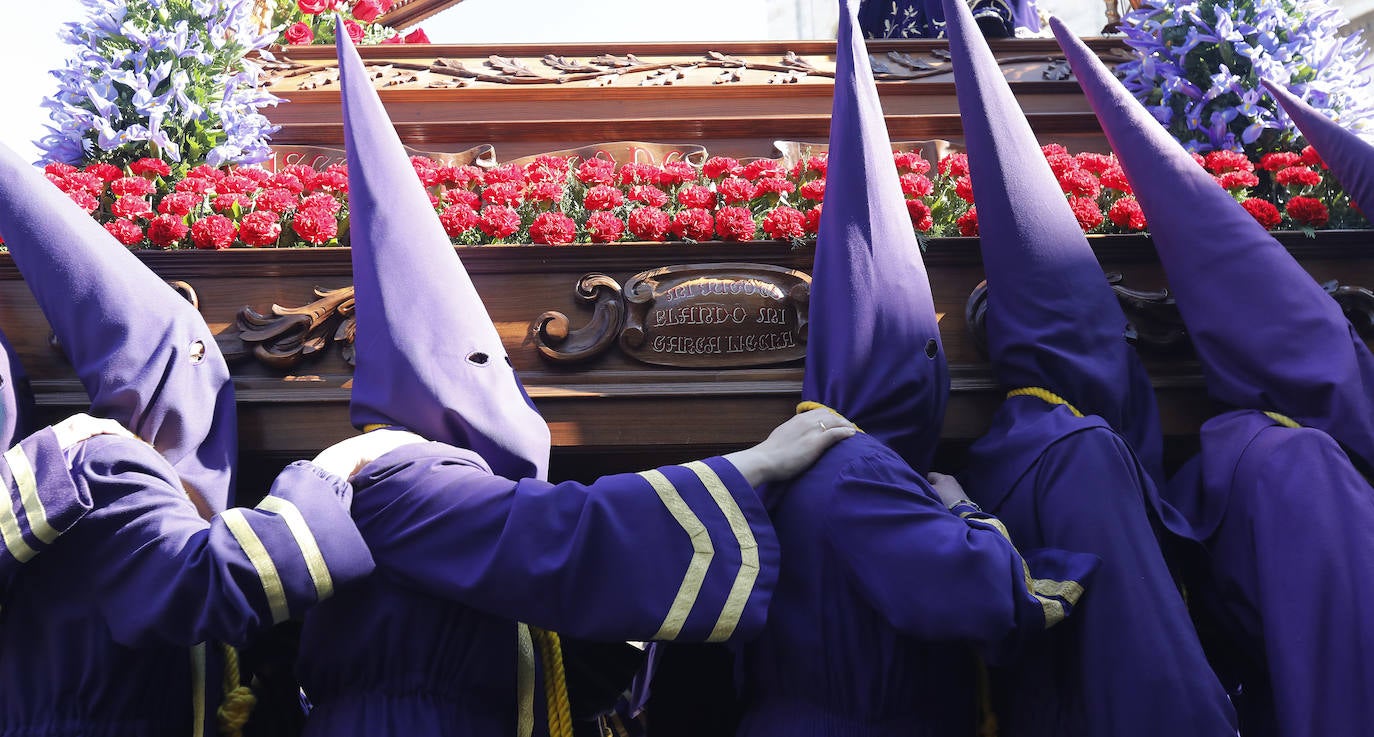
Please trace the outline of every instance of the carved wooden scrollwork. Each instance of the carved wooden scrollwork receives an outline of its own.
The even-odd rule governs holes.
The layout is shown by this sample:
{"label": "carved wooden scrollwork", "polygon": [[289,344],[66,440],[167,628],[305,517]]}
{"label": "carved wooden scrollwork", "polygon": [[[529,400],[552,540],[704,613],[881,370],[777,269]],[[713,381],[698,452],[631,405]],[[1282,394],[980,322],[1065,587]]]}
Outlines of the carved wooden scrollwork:
{"label": "carved wooden scrollwork", "polygon": [[[1109,272],[1107,278],[1128,320],[1126,338],[1138,348],[1155,355],[1172,355],[1192,350],[1186,328],[1173,295],[1167,290],[1140,290],[1125,286],[1123,275]],[[1343,285],[1333,280],[1322,284],[1323,289],[1335,300],[1362,338],[1374,339],[1374,292],[1364,287]],[[987,285],[985,280],[973,290],[966,303],[965,320],[979,351],[987,357],[986,319],[987,307]]]}
{"label": "carved wooden scrollwork", "polygon": [[331,342],[341,345],[344,359],[352,366],[354,362],[353,344],[354,330],[354,288],[350,286],[332,290],[315,287],[316,301],[300,307],[288,308],[273,304],[268,315],[261,314],[246,305],[241,309],[237,318],[238,338],[248,353],[267,366],[278,369],[290,369],[306,358],[321,356]]}
{"label": "carved wooden scrollwork", "polygon": [[614,343],[624,321],[625,311],[621,286],[616,280],[604,274],[592,273],[581,277],[576,286],[576,295],[579,302],[593,304],[593,315],[585,326],[575,329],[571,329],[571,320],[561,311],[545,311],[531,322],[530,335],[541,355],[552,361],[560,363],[573,363],[583,361],[603,353]]}

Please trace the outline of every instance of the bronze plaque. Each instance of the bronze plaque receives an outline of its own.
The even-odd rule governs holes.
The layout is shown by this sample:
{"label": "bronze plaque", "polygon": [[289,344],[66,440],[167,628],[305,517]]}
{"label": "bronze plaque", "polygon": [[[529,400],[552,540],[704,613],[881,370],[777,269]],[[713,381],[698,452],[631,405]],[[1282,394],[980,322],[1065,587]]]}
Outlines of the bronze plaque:
{"label": "bronze plaque", "polygon": [[799,360],[805,356],[810,279],[806,273],[764,264],[740,263],[719,263],[665,267],[633,275],[623,287],[627,313],[619,341],[623,352],[645,363],[682,367],[710,367],[729,368],[767,365]]}

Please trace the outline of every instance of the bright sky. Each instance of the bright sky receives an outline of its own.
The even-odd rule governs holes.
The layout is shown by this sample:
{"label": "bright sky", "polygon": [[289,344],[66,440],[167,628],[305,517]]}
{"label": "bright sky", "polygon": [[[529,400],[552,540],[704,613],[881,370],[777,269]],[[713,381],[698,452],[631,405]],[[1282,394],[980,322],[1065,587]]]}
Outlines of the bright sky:
{"label": "bright sky", "polygon": [[[467,0],[422,24],[435,43],[591,41],[753,40],[773,38],[826,37],[832,32],[836,0],[799,0],[815,9],[811,28],[802,28],[792,13],[779,13],[793,3],[764,0],[697,0],[671,3],[657,0]],[[82,16],[79,0],[45,0],[37,3],[7,2],[5,21],[0,29],[0,67],[9,70],[4,87],[5,109],[0,118],[0,141],[17,150],[23,156],[37,159],[37,149],[30,142],[42,136],[47,117],[39,102],[55,90],[55,81],[46,72],[61,65],[68,51],[56,40],[59,24]],[[1099,0],[1041,0],[1042,5],[1059,13],[1080,33],[1091,33],[1102,24]]]}

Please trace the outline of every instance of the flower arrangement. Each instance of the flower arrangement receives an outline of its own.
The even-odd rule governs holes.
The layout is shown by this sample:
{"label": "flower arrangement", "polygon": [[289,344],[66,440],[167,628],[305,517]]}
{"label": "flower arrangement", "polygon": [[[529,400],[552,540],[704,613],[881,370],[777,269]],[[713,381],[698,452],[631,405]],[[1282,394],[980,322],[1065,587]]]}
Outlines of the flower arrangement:
{"label": "flower arrangement", "polygon": [[1299,135],[1259,82],[1263,78],[1284,85],[1310,103],[1356,130],[1370,118],[1374,102],[1363,40],[1358,33],[1347,35],[1338,32],[1345,21],[1338,9],[1324,0],[1147,0],[1124,17],[1120,27],[1137,56],[1117,67],[1128,87],[1189,151],[1243,150],[1253,156],[1293,148]]}
{"label": "flower arrangement", "polygon": [[[487,169],[444,165],[419,155],[410,161],[454,245],[535,243],[554,246],[581,243],[688,241],[806,241],[815,237],[824,205],[827,158],[815,155],[787,167],[777,160],[710,157],[699,167],[680,160],[658,165],[548,156]],[[47,165],[46,176],[130,248],[193,248],[347,246],[347,170],[341,163],[319,170],[299,164],[272,171],[257,166],[195,167],[180,177],[161,159],[145,158],[122,167],[100,162],[81,169],[60,162]],[[1324,165],[1309,147],[1302,152],[1268,154],[1256,164],[1240,152],[1214,151],[1196,159],[1266,228],[1305,229],[1367,225],[1329,178]],[[1084,233],[1136,233],[1147,229],[1144,216],[1115,157],[1096,153],[1072,154],[1054,143],[1042,149]],[[933,165],[916,152],[893,153],[912,226],[920,237],[977,236],[978,221],[966,155],[954,152]]]}
{"label": "flower arrangement", "polygon": [[276,130],[258,110],[279,100],[257,86],[259,70],[245,55],[266,48],[273,35],[260,33],[244,0],[83,0],[88,17],[64,26],[62,38],[75,49],[65,66],[53,72],[59,83],[57,93],[43,103],[51,112],[51,133],[39,143],[47,159],[78,165],[99,163],[121,168],[139,159],[158,158],[179,174],[200,162],[215,166],[262,161],[270,156],[266,138]]}
{"label": "flower arrangement", "polygon": [[335,42],[334,14],[338,13],[342,18],[345,31],[354,44],[398,44],[430,43],[423,29],[417,29],[409,34],[401,35],[396,30],[376,22],[378,18],[390,10],[395,0],[276,0],[270,23],[282,27],[282,38],[286,43],[302,45],[315,44],[331,44]]}

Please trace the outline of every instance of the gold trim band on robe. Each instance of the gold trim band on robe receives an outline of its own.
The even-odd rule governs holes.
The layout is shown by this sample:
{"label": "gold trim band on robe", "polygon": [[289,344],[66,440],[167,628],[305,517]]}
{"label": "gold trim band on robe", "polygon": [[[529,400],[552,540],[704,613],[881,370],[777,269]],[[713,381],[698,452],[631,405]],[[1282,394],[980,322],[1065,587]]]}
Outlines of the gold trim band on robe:
{"label": "gold trim band on robe", "polygon": [[287,525],[304,559],[317,595],[317,601],[322,601],[332,596],[335,588],[326,562],[318,543],[299,508],[288,500],[273,496],[267,496],[259,503],[258,508],[278,515]]}
{"label": "gold trim band on robe", "polygon": [[262,541],[245,518],[242,509],[230,509],[219,515],[229,530],[245,553],[256,570],[268,601],[274,625],[284,621],[290,617],[289,608],[283,584],[276,566]]}
{"label": "gold trim band on robe", "polygon": [[746,517],[731,493],[719,476],[705,462],[695,461],[683,465],[696,474],[727,520],[739,546],[741,555],[741,564],[719,617],[707,641],[718,642],[728,640],[733,634],[741,618],[760,571],[760,561],[757,541]]}
{"label": "gold trim band on robe", "polygon": [[670,480],[657,469],[638,473],[650,484],[663,504],[689,537],[693,548],[693,554],[682,582],[666,617],[658,631],[651,639],[658,640],[671,640],[679,635],[694,606],[705,580],[709,566],[715,553],[708,529],[692,511]]}

